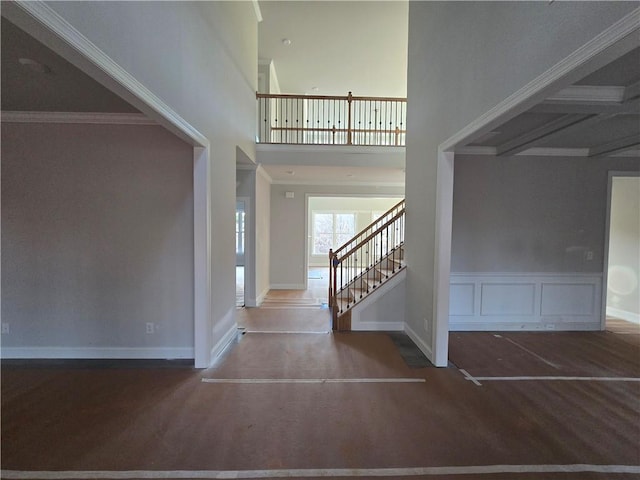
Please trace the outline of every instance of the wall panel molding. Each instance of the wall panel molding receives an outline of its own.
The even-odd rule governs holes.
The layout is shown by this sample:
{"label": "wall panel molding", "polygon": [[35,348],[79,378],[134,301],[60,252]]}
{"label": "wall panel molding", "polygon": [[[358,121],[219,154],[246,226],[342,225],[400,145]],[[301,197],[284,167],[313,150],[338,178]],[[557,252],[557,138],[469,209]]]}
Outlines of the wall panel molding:
{"label": "wall panel molding", "polygon": [[564,273],[456,273],[451,275],[451,284],[449,327],[451,331],[518,330],[600,330],[601,292],[602,274]]}

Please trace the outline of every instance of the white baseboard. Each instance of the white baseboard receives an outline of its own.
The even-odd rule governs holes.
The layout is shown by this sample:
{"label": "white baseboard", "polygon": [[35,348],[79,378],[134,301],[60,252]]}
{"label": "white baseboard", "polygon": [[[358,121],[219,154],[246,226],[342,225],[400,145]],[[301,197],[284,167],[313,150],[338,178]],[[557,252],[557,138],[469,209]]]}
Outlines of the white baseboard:
{"label": "white baseboard", "polygon": [[263,302],[267,295],[269,290],[269,287],[268,287],[263,290],[263,292],[257,297],[256,302],[256,306],[260,306]]}
{"label": "white baseboard", "polygon": [[435,366],[435,364],[431,347],[426,344],[413,330],[409,325],[405,323],[404,329],[407,334],[416,345]]}
{"label": "white baseboard", "polygon": [[234,341],[238,333],[238,328],[236,322],[234,322],[229,329],[216,344],[212,349],[210,353],[210,365],[213,365],[215,361],[225,350],[232,341]]}
{"label": "white baseboard", "polygon": [[194,359],[194,347],[94,347],[3,347],[1,350],[1,358],[6,359]]}
{"label": "white baseboard", "polygon": [[640,324],[640,314],[638,314],[613,307],[606,306],[606,312],[607,316],[615,317],[636,324]]}
{"label": "white baseboard", "polygon": [[574,331],[579,330],[599,330],[601,325],[601,289],[602,275],[598,273],[538,273],[534,272],[512,273],[452,273],[450,281],[450,304],[449,331],[540,330]]}
{"label": "white baseboard", "polygon": [[304,284],[272,284],[269,289],[276,290],[304,290],[306,289]]}

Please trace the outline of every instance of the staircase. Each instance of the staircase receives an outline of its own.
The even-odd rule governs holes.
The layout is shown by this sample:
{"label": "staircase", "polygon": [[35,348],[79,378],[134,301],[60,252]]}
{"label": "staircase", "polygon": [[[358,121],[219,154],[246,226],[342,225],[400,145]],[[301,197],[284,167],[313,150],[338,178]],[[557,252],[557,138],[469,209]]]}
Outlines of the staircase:
{"label": "staircase", "polygon": [[405,201],[402,200],[353,238],[336,250],[329,251],[329,306],[332,310],[334,331],[351,331],[351,309],[365,298],[376,293],[381,285],[396,275],[405,268],[404,257],[404,239]]}

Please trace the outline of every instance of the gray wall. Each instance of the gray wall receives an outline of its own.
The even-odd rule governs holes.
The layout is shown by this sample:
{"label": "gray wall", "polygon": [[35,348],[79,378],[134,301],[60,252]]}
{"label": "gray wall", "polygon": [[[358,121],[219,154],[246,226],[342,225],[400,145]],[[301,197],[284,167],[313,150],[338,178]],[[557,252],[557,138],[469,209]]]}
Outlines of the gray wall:
{"label": "gray wall", "polygon": [[[273,184],[271,188],[271,209],[270,280],[272,288],[303,288],[307,274],[304,270],[305,261],[306,229],[306,198],[310,195],[330,195],[335,196],[348,195],[379,196],[404,196],[404,189],[400,187],[384,187],[301,185],[281,185]],[[294,199],[285,198],[285,192],[294,192]]]}
{"label": "gray wall", "polygon": [[[409,2],[408,103],[406,163],[407,228],[406,232],[407,278],[407,324],[426,345],[432,345],[434,294],[434,266],[438,146],[447,139],[594,37],[634,8],[637,4],[615,2]],[[446,364],[446,358],[440,357],[439,364]]]}
{"label": "gray wall", "polygon": [[[234,330],[235,323],[235,236],[234,231],[236,146],[240,147],[251,158],[255,158],[255,142],[257,71],[257,20],[251,2],[48,2],[47,4],[118,64],[167,104],[210,141],[212,159],[210,208],[211,250],[211,314],[206,335],[206,348],[210,349]],[[200,366],[209,365],[209,358],[200,360]]]}
{"label": "gray wall", "polygon": [[[453,225],[451,271],[459,273],[494,272],[539,273],[598,273],[603,272],[608,170],[640,170],[640,160],[630,158],[607,159],[591,158],[455,156]],[[591,261],[587,257],[588,252],[594,253]]]}
{"label": "gray wall", "polygon": [[[70,356],[95,356],[100,349],[109,349],[98,356],[140,356],[139,348],[154,349],[148,356],[159,357],[187,354],[193,347],[193,225],[192,148],[161,127],[139,126],[2,123],[2,323],[10,323],[10,334],[2,336],[3,356],[12,351],[6,347],[57,347],[52,355],[64,354],[65,348],[86,348]],[[145,334],[145,322],[155,323],[156,334]],[[114,347],[123,348],[120,354],[114,352]]]}
{"label": "gray wall", "polygon": [[640,177],[614,177],[611,203],[609,258],[609,270],[607,300],[607,307],[621,311],[616,313],[626,315],[627,319],[634,319],[640,323],[640,290],[639,286],[640,278]]}
{"label": "gray wall", "polygon": [[271,199],[271,184],[259,170],[256,176],[256,190],[255,194],[256,202],[255,210],[256,214],[256,220],[255,224],[256,232],[255,240],[256,244],[256,288],[257,302],[260,303],[270,288],[270,221],[271,209],[270,205]]}

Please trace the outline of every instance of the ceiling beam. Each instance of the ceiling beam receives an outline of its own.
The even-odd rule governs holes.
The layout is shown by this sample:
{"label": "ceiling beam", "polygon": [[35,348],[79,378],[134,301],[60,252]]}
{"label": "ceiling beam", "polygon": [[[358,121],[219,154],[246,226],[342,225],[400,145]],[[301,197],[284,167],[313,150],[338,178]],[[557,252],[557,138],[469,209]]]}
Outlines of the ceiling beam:
{"label": "ceiling beam", "polygon": [[566,114],[559,118],[547,123],[544,125],[512,139],[498,146],[496,150],[498,156],[508,155],[514,155],[523,151],[531,147],[534,143],[538,142],[552,134],[560,132],[577,123],[582,122],[590,117],[579,114]]}
{"label": "ceiling beam", "polygon": [[584,129],[592,126],[621,114],[638,114],[640,107],[640,96],[623,103],[613,111],[595,115],[579,115],[567,114],[539,128],[511,140],[497,147],[497,155],[514,155],[527,149],[539,146],[540,144],[558,136],[566,134],[579,129]]}
{"label": "ceiling beam", "polygon": [[640,97],[640,80],[626,87],[624,92],[623,101],[627,101],[638,97],[639,95]]}
{"label": "ceiling beam", "polygon": [[615,140],[589,149],[589,157],[598,156],[604,156],[622,152],[633,149],[640,145],[640,132],[627,137],[621,138]]}
{"label": "ceiling beam", "polygon": [[558,92],[544,100],[548,102],[591,103],[604,102],[622,102],[624,98],[625,86],[602,86],[580,85],[573,85]]}

